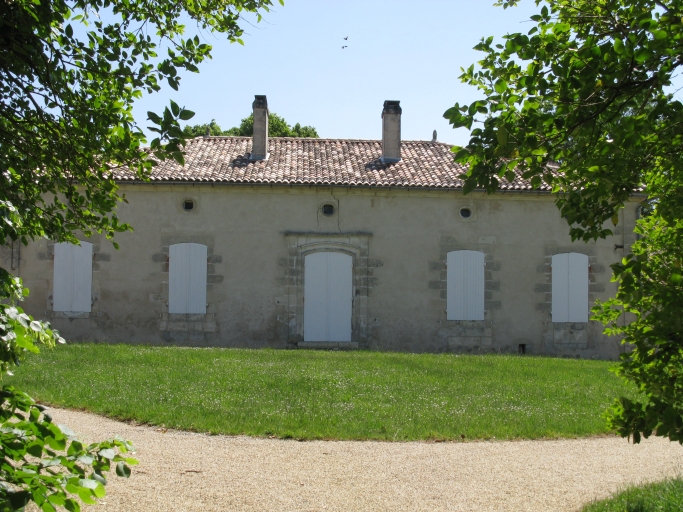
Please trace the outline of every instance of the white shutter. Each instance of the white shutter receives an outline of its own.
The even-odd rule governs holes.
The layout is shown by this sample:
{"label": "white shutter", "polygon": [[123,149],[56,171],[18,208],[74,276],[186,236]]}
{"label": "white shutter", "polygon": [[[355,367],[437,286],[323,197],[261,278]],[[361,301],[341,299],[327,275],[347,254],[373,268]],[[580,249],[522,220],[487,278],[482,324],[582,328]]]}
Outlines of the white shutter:
{"label": "white shutter", "polygon": [[73,291],[73,245],[66,243],[56,243],[54,247],[53,311],[71,311]]}
{"label": "white shutter", "polygon": [[189,274],[189,249],[188,244],[174,244],[169,247],[169,313],[180,314],[187,312],[187,302],[188,296],[187,289]]}
{"label": "white shutter", "polygon": [[352,296],[352,257],[346,254],[331,252],[318,252],[305,256],[304,289],[304,341],[325,342],[346,342],[351,341]]}
{"label": "white shutter", "polygon": [[194,314],[205,314],[207,301],[207,246],[193,243],[189,245],[189,259],[188,302],[188,308],[187,313]]}
{"label": "white shutter", "polygon": [[169,249],[169,313],[180,314],[206,314],[206,309],[207,259],[207,247],[201,244],[183,243],[171,245]]}
{"label": "white shutter", "polygon": [[557,254],[552,256],[552,322],[569,322],[569,253]]}
{"label": "white shutter", "polygon": [[589,304],[588,300],[589,284],[589,259],[587,255],[576,253],[569,253],[569,259],[568,263],[569,269],[569,305],[568,314],[569,322],[588,322],[588,314]]}
{"label": "white shutter", "polygon": [[327,340],[331,342],[351,342],[351,326],[353,293],[352,286],[352,256],[342,253],[328,252],[328,288],[329,292],[328,309],[328,335]]}
{"label": "white shutter", "polygon": [[484,300],[485,262],[484,253],[476,251],[455,251],[447,253],[447,320],[484,320]]}
{"label": "white shutter", "polygon": [[552,322],[588,322],[588,293],[589,277],[588,273],[589,261],[588,256],[576,253],[555,254],[552,259]]}
{"label": "white shutter", "polygon": [[76,312],[90,312],[92,303],[92,244],[87,242],[80,242],[80,246],[73,246],[73,284],[72,307],[71,311]]}
{"label": "white shutter", "polygon": [[90,312],[92,297],[92,244],[88,242],[80,242],[80,246],[67,243],[59,243],[54,245],[54,276],[53,299],[53,310],[64,312]]}
{"label": "white shutter", "polygon": [[304,275],[304,341],[327,341],[328,289],[327,269],[328,263],[327,256],[329,252],[317,252],[306,256],[304,264],[305,268]]}

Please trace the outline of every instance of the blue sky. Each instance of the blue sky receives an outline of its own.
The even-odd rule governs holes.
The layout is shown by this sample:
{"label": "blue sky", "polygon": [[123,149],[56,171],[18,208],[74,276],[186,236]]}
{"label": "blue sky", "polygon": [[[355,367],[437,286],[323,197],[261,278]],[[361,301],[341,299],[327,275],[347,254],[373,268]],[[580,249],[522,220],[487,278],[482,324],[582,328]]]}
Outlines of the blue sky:
{"label": "blue sky", "polygon": [[254,94],[267,94],[270,111],[285,117],[288,122],[314,126],[323,138],[376,139],[381,138],[381,113],[384,100],[400,100],[403,109],[402,136],[403,140],[430,140],[434,129],[438,131],[438,140],[455,144],[465,144],[469,138],[466,129],[453,130],[442,116],[444,111],[456,102],[469,103],[478,97],[477,90],[459,81],[460,70],[482,58],[472,48],[484,36],[528,31],[532,25],[526,20],[537,11],[534,0],[524,0],[519,7],[506,10],[493,6],[494,0],[423,0],[419,2],[399,0],[285,0],[285,7],[277,5],[258,26],[245,25],[245,46],[227,43],[218,35],[203,33],[202,38],[214,47],[213,59],[201,65],[199,74],[185,73],[178,93],[166,85],[160,92],[140,100],[134,108],[139,125],[146,126],[146,111],[161,112],[171,99],[196,113],[190,124],[209,122],[213,118],[225,129],[236,125],[251,112]]}

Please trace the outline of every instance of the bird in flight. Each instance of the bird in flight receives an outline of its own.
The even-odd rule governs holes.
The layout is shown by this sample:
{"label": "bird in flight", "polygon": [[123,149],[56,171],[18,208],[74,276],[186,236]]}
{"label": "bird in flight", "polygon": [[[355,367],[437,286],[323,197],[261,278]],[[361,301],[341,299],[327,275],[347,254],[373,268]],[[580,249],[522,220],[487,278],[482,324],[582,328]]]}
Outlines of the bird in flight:
{"label": "bird in flight", "polygon": [[346,36],[345,38],[344,36],[344,40],[348,40],[348,36]]}
{"label": "bird in flight", "polygon": [[343,49],[347,48],[347,46],[342,46],[342,50]]}

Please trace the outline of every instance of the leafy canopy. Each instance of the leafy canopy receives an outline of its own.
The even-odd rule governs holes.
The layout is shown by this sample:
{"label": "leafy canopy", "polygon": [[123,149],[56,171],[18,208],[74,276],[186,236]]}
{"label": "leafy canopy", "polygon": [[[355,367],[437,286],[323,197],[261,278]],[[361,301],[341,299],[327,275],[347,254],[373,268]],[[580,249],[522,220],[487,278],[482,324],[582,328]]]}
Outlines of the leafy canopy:
{"label": "leafy canopy", "polygon": [[[221,128],[214,120],[207,124],[188,125],[183,128],[183,133],[187,138],[205,136],[208,128],[209,135],[216,136],[253,136],[253,113],[246,118],[242,119],[239,127],[234,127],[224,131]],[[269,120],[268,135],[271,137],[287,137],[320,138],[315,128],[310,126],[302,126],[298,122],[292,127],[281,117],[274,113],[269,113]]]}
{"label": "leafy canopy", "polygon": [[[654,433],[683,443],[683,382],[679,374],[683,364],[683,293],[681,249],[683,238],[683,106],[668,90],[679,67],[683,64],[683,0],[536,0],[541,9],[528,33],[509,34],[498,44],[490,36],[474,47],[484,53],[483,60],[463,71],[462,80],[480,89],[484,98],[469,105],[456,104],[443,115],[456,127],[472,129],[468,146],[454,148],[456,160],[468,166],[465,190],[481,187],[493,193],[502,179],[513,180],[513,169],[520,169],[536,188],[544,181],[552,186],[560,212],[568,222],[572,238],[588,240],[613,234],[608,222],[617,225],[620,210],[632,195],[646,192],[648,200],[636,227],[639,237],[624,260],[612,267],[619,286],[617,297],[594,308],[595,317],[608,325],[607,333],[620,336],[629,347],[617,372],[640,387],[644,399],[637,404],[622,397],[608,413],[608,421],[623,436],[632,436],[635,442]],[[513,7],[519,0],[503,0],[498,5]],[[633,321],[624,322],[623,312],[631,313]]]}
{"label": "leafy canopy", "polygon": [[[162,114],[147,113],[156,137],[146,149],[143,132],[133,119],[132,104],[143,95],[158,92],[163,81],[176,90],[180,82],[179,71],[198,72],[198,65],[211,56],[211,47],[196,37],[186,36],[181,18],[196,24],[201,29],[223,33],[232,42],[242,43],[241,16],[251,12],[258,20],[272,5],[271,0],[210,0],[202,2],[161,0],[9,0],[0,2],[0,245],[39,238],[78,243],[77,234],[89,236],[98,231],[111,240],[115,233],[132,229],[119,221],[114,209],[120,199],[113,174],[122,165],[135,171],[140,179],[146,179],[156,162],[170,157],[182,163],[181,145],[184,137],[178,121],[188,121],[194,114],[171,101]],[[128,450],[130,445],[118,440],[84,446],[55,426],[30,397],[6,385],[0,392],[0,510],[20,510],[31,499],[45,512],[61,507],[79,511],[79,503],[70,496],[75,494],[86,504],[104,496],[104,473],[116,461],[119,476],[128,476],[130,460],[117,455]],[[51,347],[64,340],[47,324],[33,319],[16,305],[28,292],[18,279],[0,267],[0,378],[29,353],[38,351],[40,346]]]}
{"label": "leafy canopy", "polygon": [[268,11],[271,0],[218,0],[198,3],[163,0],[40,0],[11,0],[0,4],[0,158],[2,169],[0,176],[0,239],[23,240],[44,236],[57,240],[75,240],[74,231],[81,230],[87,235],[95,231],[104,232],[108,237],[129,227],[121,224],[113,212],[118,199],[111,171],[121,164],[135,170],[143,179],[154,164],[154,157],[183,159],[179,148],[183,137],[177,121],[190,119],[193,114],[172,102],[161,115],[148,113],[157,137],[151,141],[151,153],[143,149],[144,135],[132,117],[132,103],[144,93],[158,92],[163,81],[177,90],[180,70],[196,72],[200,63],[210,57],[211,47],[196,37],[187,37],[179,18],[186,16],[200,28],[224,33],[230,41],[239,42],[243,32],[238,23],[242,13]]}

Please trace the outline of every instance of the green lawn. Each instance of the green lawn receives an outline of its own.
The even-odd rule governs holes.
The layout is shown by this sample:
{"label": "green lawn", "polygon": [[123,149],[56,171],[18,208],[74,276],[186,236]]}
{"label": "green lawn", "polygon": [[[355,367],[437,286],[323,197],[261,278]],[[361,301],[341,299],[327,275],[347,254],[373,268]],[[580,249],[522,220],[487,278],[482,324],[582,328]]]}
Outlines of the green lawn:
{"label": "green lawn", "polygon": [[7,381],[47,404],[92,411],[112,417],[183,429],[226,434],[271,435],[307,439],[375,439],[398,440],[433,439],[501,439],[587,436],[607,433],[601,414],[614,398],[628,391],[619,379],[607,370],[615,363],[601,361],[509,356],[472,356],[368,352],[364,351],[342,352],[229,349],[199,349],[97,344],[89,345],[71,344],[31,357]]}
{"label": "green lawn", "polygon": [[683,510],[683,479],[678,478],[640,486],[633,486],[608,499],[588,505],[584,508],[582,512],[679,512]]}

